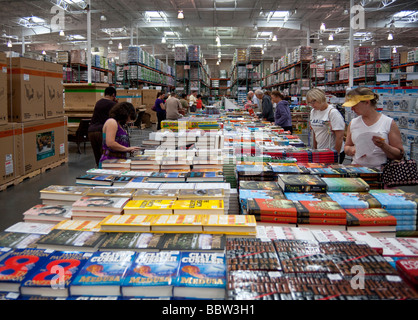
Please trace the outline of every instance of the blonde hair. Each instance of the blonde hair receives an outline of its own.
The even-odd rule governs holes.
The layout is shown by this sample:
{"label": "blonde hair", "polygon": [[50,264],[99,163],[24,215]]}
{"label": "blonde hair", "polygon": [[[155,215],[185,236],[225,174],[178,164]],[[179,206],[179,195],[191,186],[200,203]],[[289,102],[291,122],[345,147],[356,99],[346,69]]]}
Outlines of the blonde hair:
{"label": "blonde hair", "polygon": [[317,88],[313,88],[308,91],[306,95],[307,100],[315,100],[320,103],[322,103],[326,102],[326,98],[325,93],[323,90]]}
{"label": "blonde hair", "polygon": [[380,97],[369,88],[367,87],[358,87],[350,91],[346,94],[346,98],[349,99],[350,97],[359,95],[362,96],[366,95],[370,95],[374,96],[374,99],[370,100],[369,100],[372,106],[376,108],[377,107],[377,103]]}

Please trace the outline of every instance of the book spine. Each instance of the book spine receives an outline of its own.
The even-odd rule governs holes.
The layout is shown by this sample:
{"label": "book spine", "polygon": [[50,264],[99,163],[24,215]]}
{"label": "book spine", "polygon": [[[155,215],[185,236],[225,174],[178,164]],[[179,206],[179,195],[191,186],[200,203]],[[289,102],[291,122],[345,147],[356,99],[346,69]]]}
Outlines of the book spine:
{"label": "book spine", "polygon": [[297,219],[297,223],[304,224],[323,225],[346,225],[346,219],[337,219],[333,218],[329,219],[317,218],[304,218],[298,217]]}

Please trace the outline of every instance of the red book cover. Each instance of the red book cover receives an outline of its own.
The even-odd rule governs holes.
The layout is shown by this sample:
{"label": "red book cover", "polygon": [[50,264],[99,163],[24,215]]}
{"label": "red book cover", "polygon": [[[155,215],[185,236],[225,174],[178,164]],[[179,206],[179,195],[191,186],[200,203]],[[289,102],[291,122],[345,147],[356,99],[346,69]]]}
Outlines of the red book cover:
{"label": "red book cover", "polygon": [[297,222],[298,220],[298,224],[302,224],[321,225],[346,225],[346,219],[340,218],[320,218],[302,217],[298,217]]}
{"label": "red book cover", "polygon": [[346,219],[346,212],[337,202],[333,201],[299,201],[295,203],[298,213],[298,217],[323,218],[337,218]]}
{"label": "red book cover", "polygon": [[374,226],[381,225],[388,226],[396,226],[397,224],[396,218],[390,214],[383,208],[358,208],[354,209],[346,209],[347,213],[347,226]]}
{"label": "red book cover", "polygon": [[418,289],[418,258],[414,259],[405,259],[397,260],[396,262],[396,266],[397,268],[400,272],[403,277],[417,289]]}
{"label": "red book cover", "polygon": [[263,222],[271,223],[288,224],[296,224],[297,222],[297,218],[295,217],[285,217],[277,216],[265,215],[261,215],[259,216],[255,216],[256,220],[256,221]]}
{"label": "red book cover", "polygon": [[252,199],[247,199],[247,206],[248,214],[253,215],[263,215],[291,217],[297,217],[297,211],[293,201],[284,199],[259,199],[256,198]]}

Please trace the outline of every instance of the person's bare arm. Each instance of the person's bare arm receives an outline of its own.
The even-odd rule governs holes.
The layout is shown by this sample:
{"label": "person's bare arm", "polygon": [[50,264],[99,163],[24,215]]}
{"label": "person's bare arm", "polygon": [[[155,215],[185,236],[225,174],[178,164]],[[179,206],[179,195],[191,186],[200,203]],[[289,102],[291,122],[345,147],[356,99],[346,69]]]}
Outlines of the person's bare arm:
{"label": "person's bare arm", "polygon": [[347,129],[347,133],[345,145],[344,150],[345,154],[352,157],[355,155],[355,147],[351,138],[351,134],[350,125],[351,125],[350,123]]}
{"label": "person's bare arm", "polygon": [[388,158],[394,160],[398,160],[403,158],[404,152],[400,131],[394,120],[392,120],[391,127],[388,136],[388,142],[381,138],[377,136],[373,136],[372,140],[376,146],[380,147],[385,153]]}
{"label": "person's bare arm", "polygon": [[123,146],[117,142],[115,140],[116,134],[118,129],[118,125],[115,119],[109,119],[106,123],[104,129],[106,136],[106,145],[112,150],[122,152],[130,152],[141,149],[138,147],[127,147]]}

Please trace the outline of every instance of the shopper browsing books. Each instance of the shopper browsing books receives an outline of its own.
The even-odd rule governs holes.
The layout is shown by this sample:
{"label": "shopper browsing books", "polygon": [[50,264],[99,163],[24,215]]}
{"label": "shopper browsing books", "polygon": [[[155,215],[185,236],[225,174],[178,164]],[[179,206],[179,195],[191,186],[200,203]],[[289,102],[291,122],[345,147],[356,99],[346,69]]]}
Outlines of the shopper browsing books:
{"label": "shopper browsing books", "polygon": [[314,149],[328,149],[326,148],[339,152],[339,163],[343,163],[345,156],[343,138],[344,140],[345,123],[341,113],[334,107],[326,102],[325,92],[317,88],[313,88],[307,92],[306,98],[309,105],[311,105],[312,109],[310,113],[310,124],[313,134],[313,145]]}
{"label": "shopper browsing books", "polygon": [[131,147],[130,145],[129,136],[123,127],[126,123],[135,121],[135,108],[130,102],[122,102],[117,104],[111,109],[109,114],[110,118],[105,123],[103,127],[103,153],[100,159],[99,168],[101,168],[102,161],[109,159],[126,159],[128,153],[141,149],[138,147]]}
{"label": "shopper browsing books", "polygon": [[186,115],[188,112],[189,104],[188,106],[187,98],[187,94],[184,93],[181,95],[181,99],[179,100],[183,110],[184,110],[184,114],[182,115]]}
{"label": "shopper browsing books", "polygon": [[389,159],[402,159],[404,152],[400,131],[394,120],[376,110],[377,102],[379,97],[371,89],[364,87],[359,87],[347,93],[346,97],[346,101],[343,106],[351,108],[359,116],[352,120],[348,127],[346,144],[345,149],[346,154],[353,157],[352,163],[370,167],[378,167],[385,163]]}
{"label": "shopper browsing books", "polygon": [[197,98],[196,103],[196,111],[197,111],[201,112],[204,108],[205,106],[203,104],[202,100],[202,96],[203,95],[199,94],[195,97]]}
{"label": "shopper browsing books", "polygon": [[288,101],[286,101],[284,96],[281,92],[277,91],[273,91],[271,95],[272,101],[272,102],[277,104],[274,117],[275,117],[275,124],[281,127],[286,131],[290,131],[290,133],[293,133],[291,115]]}
{"label": "shopper browsing books", "polygon": [[166,118],[165,102],[164,99],[165,93],[163,92],[158,92],[157,95],[157,99],[156,97],[155,103],[152,109],[157,113],[157,130],[160,130],[161,128],[161,121],[165,120]]}
{"label": "shopper browsing books", "polygon": [[196,112],[197,98],[197,91],[192,91],[192,92],[189,97],[189,100],[190,112]]}
{"label": "shopper browsing books", "polygon": [[179,113],[182,109],[181,103],[180,102],[176,97],[176,93],[172,92],[168,98],[165,103],[166,117],[167,120],[177,120],[183,116]]}
{"label": "shopper browsing books", "polygon": [[261,101],[261,119],[272,122],[274,122],[274,117],[273,104],[272,104],[270,95],[267,93],[263,93],[263,91],[259,89],[258,88],[255,92],[256,97]]}
{"label": "shopper browsing books", "polygon": [[116,89],[113,87],[107,87],[104,93],[104,97],[97,101],[94,108],[93,114],[88,130],[88,137],[90,141],[93,151],[97,167],[99,164],[100,158],[102,154],[102,129],[104,124],[109,117],[109,112],[112,107],[117,103],[116,94]]}

